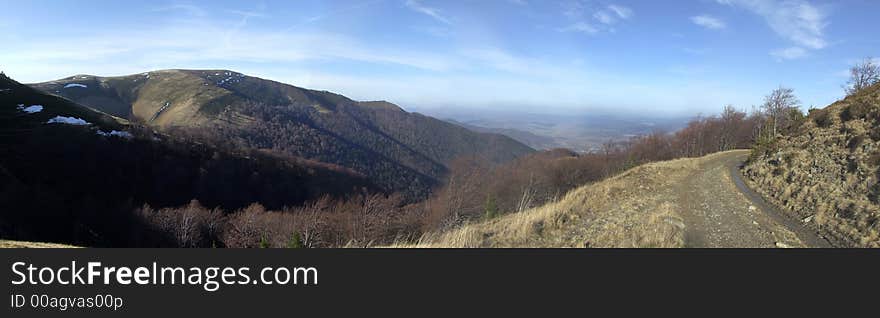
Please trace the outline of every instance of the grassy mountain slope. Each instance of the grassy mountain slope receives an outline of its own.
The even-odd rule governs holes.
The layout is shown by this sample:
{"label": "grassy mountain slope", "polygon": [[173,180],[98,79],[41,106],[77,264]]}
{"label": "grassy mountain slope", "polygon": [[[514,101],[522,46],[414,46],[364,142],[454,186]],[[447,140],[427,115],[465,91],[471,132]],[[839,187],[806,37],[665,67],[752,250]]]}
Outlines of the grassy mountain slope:
{"label": "grassy mountain slope", "polygon": [[840,245],[862,247],[880,247],[880,85],[875,85],[822,109],[811,111],[807,122],[794,134],[780,138],[776,143],[756,149],[745,170],[754,187],[775,203],[837,241]]}
{"label": "grassy mountain slope", "polygon": [[[161,207],[182,205],[195,198],[208,207],[238,208],[257,202],[271,208],[297,204],[326,195],[343,196],[348,194],[380,190],[363,176],[339,167],[261,151],[236,152],[155,133],[148,129],[74,103],[64,98],[44,93],[0,75],[0,238],[4,238],[108,246],[127,246],[127,241],[138,232],[138,225],[130,213],[132,208],[145,204]],[[88,123],[83,125],[49,123],[58,116]],[[123,136],[109,135],[115,131]]]}
{"label": "grassy mountain slope", "polygon": [[399,247],[466,247],[543,247],[616,247],[620,248],[639,247],[683,247],[685,243],[682,216],[679,212],[682,208],[675,200],[674,187],[704,163],[730,153],[716,153],[705,157],[680,159],[641,165],[613,177],[577,188],[558,201],[536,208],[468,225],[446,232],[426,235],[416,244]]}
{"label": "grassy mountain slope", "polygon": [[445,174],[447,162],[465,154],[483,156],[495,162],[504,162],[534,150],[505,136],[479,133],[417,113],[409,113],[389,102],[357,102],[335,93],[310,90],[223,70],[166,70],[119,77],[98,77],[80,75],[45,83],[33,84],[36,88],[62,96],[96,109],[167,131],[187,130],[225,142],[233,142],[248,148],[269,149],[314,160],[341,165],[366,174],[387,190],[404,191],[416,196],[423,195]]}

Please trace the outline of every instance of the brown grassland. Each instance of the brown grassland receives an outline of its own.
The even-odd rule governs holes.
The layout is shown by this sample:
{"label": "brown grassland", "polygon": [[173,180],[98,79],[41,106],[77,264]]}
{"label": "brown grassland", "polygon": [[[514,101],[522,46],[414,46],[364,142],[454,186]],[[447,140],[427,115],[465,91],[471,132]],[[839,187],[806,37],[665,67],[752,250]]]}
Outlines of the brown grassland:
{"label": "brown grassland", "polygon": [[605,180],[578,188],[556,202],[522,212],[510,214],[491,220],[469,224],[445,233],[428,233],[415,244],[397,244],[392,247],[446,248],[451,247],[475,248],[480,247],[569,247],[573,248],[590,247],[649,247],[672,248],[684,246],[684,223],[678,212],[679,208],[674,197],[673,186],[682,180],[702,162],[723,154],[724,152],[697,158],[678,159],[642,165]]}

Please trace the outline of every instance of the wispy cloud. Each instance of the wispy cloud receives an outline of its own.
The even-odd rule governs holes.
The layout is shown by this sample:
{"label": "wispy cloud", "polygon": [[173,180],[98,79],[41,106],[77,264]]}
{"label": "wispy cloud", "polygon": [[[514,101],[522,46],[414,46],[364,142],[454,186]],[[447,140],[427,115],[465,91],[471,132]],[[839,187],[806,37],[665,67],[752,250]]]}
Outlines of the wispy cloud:
{"label": "wispy cloud", "polygon": [[595,34],[599,32],[598,28],[588,23],[580,21],[559,29],[557,29],[561,32],[578,32],[588,34]]}
{"label": "wispy cloud", "polygon": [[633,16],[633,12],[630,8],[622,6],[612,4],[607,6],[608,10],[610,10],[614,12],[619,18],[624,19],[628,19],[632,17]]}
{"label": "wispy cloud", "polygon": [[[720,4],[743,8],[763,17],[773,31],[787,40],[803,48],[815,50],[825,48],[828,44],[823,31],[828,24],[827,13],[823,9],[805,0],[716,0]],[[792,52],[796,50],[786,49]]]}
{"label": "wispy cloud", "polygon": [[586,10],[586,4],[582,1],[574,0],[576,1],[567,1],[561,3],[562,11],[563,15],[569,18],[575,19],[579,19],[583,17]]}
{"label": "wispy cloud", "polygon": [[233,10],[226,10],[226,12],[243,17],[244,18],[248,18],[261,17],[259,18],[267,17],[267,15],[263,13],[255,11]]}
{"label": "wispy cloud", "polygon": [[301,26],[314,23],[328,18],[334,16],[347,12],[352,11],[359,10],[369,6],[374,5],[384,0],[374,0],[372,1],[368,1],[337,9],[328,11],[318,14],[311,16],[300,22],[291,26],[284,30],[286,32],[291,31]]}
{"label": "wispy cloud", "polygon": [[[244,28],[230,34],[227,23],[220,21],[201,20],[183,22],[147,29],[108,29],[85,36],[56,38],[49,41],[33,42],[6,48],[0,53],[0,59],[23,69],[52,65],[58,66],[60,70],[69,65],[90,65],[89,68],[109,70],[110,73],[120,74],[139,71],[136,69],[176,68],[186,65],[226,65],[230,67],[242,63],[293,63],[313,61],[351,61],[365,63],[403,66],[420,70],[442,72],[458,67],[455,60],[437,53],[372,45],[347,36],[322,32],[300,33],[295,32],[283,33],[269,32]],[[46,75],[33,72],[32,76]],[[126,61],[121,64],[114,61]]]}
{"label": "wispy cloud", "polygon": [[708,29],[718,30],[726,28],[726,24],[718,18],[709,15],[705,15],[694,16],[689,19],[695,24]]}
{"label": "wispy cloud", "polygon": [[427,15],[440,22],[446,24],[452,24],[451,20],[444,16],[440,14],[440,11],[438,9],[424,5],[420,0],[407,0],[405,3],[406,7],[416,12]]}
{"label": "wispy cloud", "polygon": [[595,12],[593,17],[601,23],[606,24],[613,24],[616,20],[609,12],[600,10],[600,11]]}
{"label": "wispy cloud", "polygon": [[[329,63],[357,63],[374,66],[397,66],[409,72],[440,74],[462,71],[467,72],[475,70],[534,76],[560,70],[549,63],[523,57],[498,48],[452,48],[442,51],[380,45],[342,34],[316,31],[306,33],[302,32],[271,31],[245,24],[246,19],[263,15],[250,11],[228,12],[242,17],[231,29],[228,19],[207,17],[173,21],[163,25],[123,29],[106,29],[73,37],[63,36],[49,40],[19,44],[0,51],[0,60],[16,66],[15,69],[27,70],[34,79],[46,80],[72,73],[90,73],[95,69],[105,70],[104,76],[139,72],[148,69],[192,67],[218,65],[230,68],[245,64],[267,64],[306,65],[316,62]],[[89,69],[70,69],[69,65],[89,66]]]}
{"label": "wispy cloud", "polygon": [[200,7],[195,5],[187,4],[171,4],[173,5],[164,6],[155,8],[151,11],[156,12],[181,11],[193,16],[200,17],[207,16],[207,11]]}
{"label": "wispy cloud", "polygon": [[779,60],[790,60],[802,58],[808,55],[807,51],[803,48],[799,47],[790,47],[788,48],[780,49],[772,51],[770,54],[775,57]]}
{"label": "wispy cloud", "polygon": [[564,2],[562,14],[566,17],[573,21],[568,25],[557,30],[563,32],[578,32],[588,34],[595,34],[604,31],[609,31],[614,32],[612,26],[624,20],[630,20],[633,16],[633,10],[627,7],[612,4],[592,10],[592,14],[588,14],[589,12],[587,3],[583,1]]}
{"label": "wispy cloud", "polygon": [[603,24],[609,25],[617,23],[620,20],[626,20],[630,19],[633,15],[633,11],[629,8],[617,5],[609,5],[604,8],[596,11],[593,15],[593,18]]}

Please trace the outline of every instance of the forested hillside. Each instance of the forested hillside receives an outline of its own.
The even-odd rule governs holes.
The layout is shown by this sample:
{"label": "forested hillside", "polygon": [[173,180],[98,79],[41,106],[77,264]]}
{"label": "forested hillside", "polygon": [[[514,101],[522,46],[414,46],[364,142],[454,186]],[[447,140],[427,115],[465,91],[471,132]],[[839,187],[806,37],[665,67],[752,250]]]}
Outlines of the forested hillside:
{"label": "forested hillside", "polygon": [[347,167],[366,175],[385,190],[405,193],[406,197],[414,200],[426,197],[445,175],[452,159],[467,155],[475,155],[496,163],[503,163],[534,150],[505,136],[479,133],[442,121],[415,113],[409,113],[388,102],[357,102],[335,93],[310,90],[225,70],[166,70],[119,77],[102,77],[79,75],[32,86],[44,91],[71,99],[84,105],[149,126],[174,135],[195,136],[209,143],[219,142],[245,149],[270,149],[277,152]]}
{"label": "forested hillside", "polygon": [[344,168],[264,151],[245,151],[208,145],[181,138],[175,138],[81,106],[59,97],[45,94],[0,75],[0,238],[72,243],[93,246],[127,246],[150,240],[148,228],[154,227],[132,212],[146,204],[159,207],[185,205],[193,199],[210,208],[238,209],[256,203],[272,208],[295,205],[329,196],[341,198],[381,191],[364,176]]}

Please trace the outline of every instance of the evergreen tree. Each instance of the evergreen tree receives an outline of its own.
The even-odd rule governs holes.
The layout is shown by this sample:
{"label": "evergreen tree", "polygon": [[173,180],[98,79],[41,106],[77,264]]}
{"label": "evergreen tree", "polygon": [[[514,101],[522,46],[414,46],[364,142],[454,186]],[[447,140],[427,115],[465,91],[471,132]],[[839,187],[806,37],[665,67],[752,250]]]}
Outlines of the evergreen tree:
{"label": "evergreen tree", "polygon": [[290,240],[288,243],[288,248],[304,248],[304,245],[302,241],[300,233],[295,231],[292,235]]}
{"label": "evergreen tree", "polygon": [[490,194],[489,194],[486,201],[485,206],[485,215],[486,219],[491,219],[497,217],[499,214],[497,203],[494,197]]}

